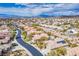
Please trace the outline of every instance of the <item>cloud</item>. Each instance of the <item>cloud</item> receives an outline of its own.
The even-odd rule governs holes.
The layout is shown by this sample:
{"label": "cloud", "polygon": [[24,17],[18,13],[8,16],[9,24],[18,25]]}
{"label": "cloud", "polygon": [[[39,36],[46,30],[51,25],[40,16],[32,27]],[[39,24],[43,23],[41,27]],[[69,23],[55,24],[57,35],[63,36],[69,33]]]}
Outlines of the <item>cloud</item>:
{"label": "cloud", "polygon": [[37,16],[42,13],[45,12],[47,12],[53,9],[51,8],[36,8],[32,9],[28,8],[0,8],[0,12],[1,10],[0,14],[4,13],[5,14],[10,14],[22,16]]}
{"label": "cloud", "polygon": [[18,8],[14,7],[10,8],[12,7],[8,8],[4,7],[0,7],[0,14],[6,14],[15,15],[22,16],[26,16],[30,17],[37,16],[37,17],[42,14],[45,14],[49,16],[58,16],[67,15],[65,16],[70,15],[79,15],[79,10],[78,12],[79,8],[79,6],[78,8],[79,4],[46,4],[48,3],[44,4],[45,3],[41,4],[15,4],[17,5],[26,6],[24,8],[20,8],[22,7]]}

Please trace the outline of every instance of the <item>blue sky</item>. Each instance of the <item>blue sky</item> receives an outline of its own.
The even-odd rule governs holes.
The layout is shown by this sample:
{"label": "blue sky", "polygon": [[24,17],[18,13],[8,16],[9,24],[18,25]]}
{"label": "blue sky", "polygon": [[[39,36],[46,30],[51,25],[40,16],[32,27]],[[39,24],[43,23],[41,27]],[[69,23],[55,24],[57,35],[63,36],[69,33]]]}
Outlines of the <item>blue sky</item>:
{"label": "blue sky", "polygon": [[79,15],[79,4],[75,3],[77,4],[68,3],[70,4],[65,3],[67,4],[61,3],[38,3],[40,4],[36,3],[32,3],[34,4],[30,3],[26,4],[27,3],[0,3],[0,14],[13,15],[19,16],[32,17],[45,17],[58,16],[69,16],[74,15],[72,16],[77,15]]}

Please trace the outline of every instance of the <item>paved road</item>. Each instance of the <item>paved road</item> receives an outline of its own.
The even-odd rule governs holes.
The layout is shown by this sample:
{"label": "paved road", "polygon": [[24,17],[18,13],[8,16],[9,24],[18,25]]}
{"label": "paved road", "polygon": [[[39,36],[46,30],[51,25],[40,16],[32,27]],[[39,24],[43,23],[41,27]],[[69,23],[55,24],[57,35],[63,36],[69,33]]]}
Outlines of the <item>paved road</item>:
{"label": "paved road", "polygon": [[21,37],[21,32],[18,28],[17,31],[18,32],[16,38],[17,42],[23,46],[24,48],[28,49],[33,56],[43,56],[38,50],[29,44],[24,42]]}

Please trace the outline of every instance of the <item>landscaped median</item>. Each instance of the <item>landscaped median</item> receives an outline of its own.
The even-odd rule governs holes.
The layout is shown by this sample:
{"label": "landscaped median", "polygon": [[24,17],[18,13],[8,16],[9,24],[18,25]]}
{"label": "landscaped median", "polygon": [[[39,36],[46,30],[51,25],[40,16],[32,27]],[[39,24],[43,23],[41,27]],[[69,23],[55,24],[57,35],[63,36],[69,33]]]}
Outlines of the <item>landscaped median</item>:
{"label": "landscaped median", "polygon": [[31,40],[27,37],[27,36],[25,31],[22,31],[22,37],[24,42],[27,42]]}

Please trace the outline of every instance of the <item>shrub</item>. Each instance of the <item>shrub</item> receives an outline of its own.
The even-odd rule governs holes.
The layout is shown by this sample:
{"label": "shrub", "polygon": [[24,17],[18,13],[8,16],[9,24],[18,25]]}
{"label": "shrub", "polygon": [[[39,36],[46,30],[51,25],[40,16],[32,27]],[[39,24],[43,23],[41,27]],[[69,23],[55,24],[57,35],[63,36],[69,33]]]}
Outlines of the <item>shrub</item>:
{"label": "shrub", "polygon": [[34,27],[39,26],[39,24],[33,23],[32,26]]}
{"label": "shrub", "polygon": [[47,33],[49,36],[53,34],[51,32],[47,32]]}
{"label": "shrub", "polygon": [[75,44],[70,44],[67,46],[74,48],[72,47],[77,47],[79,45]]}
{"label": "shrub", "polygon": [[66,55],[67,52],[65,48],[63,47],[61,47],[54,50],[51,50],[48,54],[49,56],[53,55],[51,56],[59,56]]}
{"label": "shrub", "polygon": [[46,44],[44,42],[40,41],[38,42],[36,42],[37,47],[41,49],[44,48],[46,48]]}
{"label": "shrub", "polygon": [[37,31],[43,31],[43,29],[41,28],[36,28]]}
{"label": "shrub", "polygon": [[49,39],[46,37],[42,37],[39,39],[37,40],[44,41]]}

